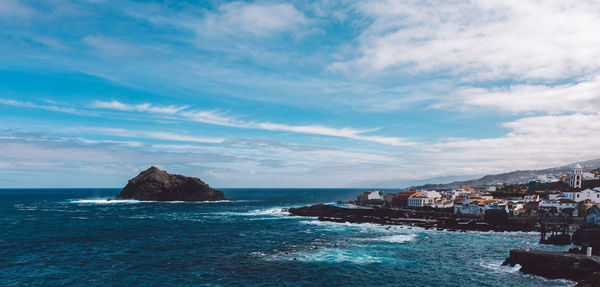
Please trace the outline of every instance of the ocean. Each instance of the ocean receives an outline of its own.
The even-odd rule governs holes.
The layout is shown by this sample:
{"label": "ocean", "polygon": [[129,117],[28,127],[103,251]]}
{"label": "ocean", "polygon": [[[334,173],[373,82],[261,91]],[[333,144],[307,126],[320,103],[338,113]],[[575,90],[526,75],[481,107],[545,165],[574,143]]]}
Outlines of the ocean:
{"label": "ocean", "polygon": [[537,233],[452,232],[397,226],[320,222],[314,218],[288,216],[283,209],[317,203],[354,199],[363,189],[223,189],[226,197],[236,201],[191,203],[179,202],[142,202],[131,200],[105,200],[119,193],[120,189],[0,189],[0,286],[572,286],[574,282],[563,280],[550,280],[520,273],[517,267],[500,266],[511,249],[524,247],[528,241],[534,249],[565,250],[569,247],[539,246]]}

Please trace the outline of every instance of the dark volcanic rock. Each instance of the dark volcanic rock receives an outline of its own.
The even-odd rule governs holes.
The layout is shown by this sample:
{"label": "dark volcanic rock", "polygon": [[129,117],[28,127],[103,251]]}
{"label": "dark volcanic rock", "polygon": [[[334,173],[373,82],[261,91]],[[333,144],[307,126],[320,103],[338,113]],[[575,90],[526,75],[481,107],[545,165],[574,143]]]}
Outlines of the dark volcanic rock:
{"label": "dark volcanic rock", "polygon": [[317,205],[294,208],[288,210],[291,215],[296,216],[308,216],[317,217],[321,221],[360,223],[372,223],[386,225],[406,225],[417,226],[425,228],[442,228],[452,230],[498,231],[502,232],[509,231],[531,231],[535,230],[535,226],[529,222],[522,222],[515,220],[502,220],[502,222],[487,222],[481,219],[471,218],[463,218],[457,217],[449,211],[395,210],[384,208],[345,208],[322,204]]}
{"label": "dark volcanic rock", "polygon": [[514,266],[518,263],[521,267],[520,271],[526,274],[531,274],[541,276],[552,279],[558,279],[560,278],[574,280],[574,281],[587,279],[590,280],[593,278],[585,278],[590,274],[600,271],[600,257],[594,256],[587,256],[579,254],[566,253],[542,251],[533,251],[511,250],[510,255],[502,265]]}
{"label": "dark volcanic rock", "polygon": [[572,238],[575,245],[581,246],[581,253],[585,253],[587,248],[588,247],[592,247],[592,251],[594,255],[600,255],[600,226],[590,225],[582,226],[573,234]]}
{"label": "dark volcanic rock", "polygon": [[145,201],[208,201],[225,200],[224,196],[222,192],[214,189],[198,178],[170,174],[153,166],[132,178],[117,197],[120,199],[133,199]]}
{"label": "dark volcanic rock", "polygon": [[583,280],[579,281],[576,287],[600,287],[600,272],[595,272],[586,276]]}

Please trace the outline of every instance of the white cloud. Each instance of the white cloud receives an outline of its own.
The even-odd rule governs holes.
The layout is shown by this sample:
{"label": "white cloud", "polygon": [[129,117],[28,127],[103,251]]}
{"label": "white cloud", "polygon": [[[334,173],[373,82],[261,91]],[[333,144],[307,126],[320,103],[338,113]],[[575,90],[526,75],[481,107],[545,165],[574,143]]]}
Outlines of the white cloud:
{"label": "white cloud", "polygon": [[134,45],[127,43],[121,42],[114,39],[109,38],[102,36],[87,36],[82,39],[82,42],[86,44],[96,50],[100,52],[108,54],[112,56],[134,56],[140,53],[140,49]]}
{"label": "white cloud", "polygon": [[19,101],[5,98],[0,98],[0,104],[5,105],[17,107],[30,108],[42,109],[52,111],[63,113],[78,114],[82,114],[82,112],[74,108],[61,106],[57,105],[41,105],[30,102]]}
{"label": "white cloud", "polygon": [[434,166],[445,175],[460,174],[475,174],[503,172],[519,169],[531,169],[546,168],[600,157],[600,151],[597,146],[600,141],[600,113],[582,114],[577,113],[568,115],[553,115],[522,118],[502,125],[511,130],[506,135],[496,138],[472,139],[446,139],[440,143],[426,146],[429,151],[421,157],[420,161],[425,165]]}
{"label": "white cloud", "polygon": [[175,114],[189,107],[187,106],[172,106],[174,105],[166,106],[155,106],[148,103],[133,105],[124,104],[120,102],[116,101],[104,102],[106,101],[95,101],[92,105],[93,108],[109,109],[125,111],[130,111],[147,112],[169,114]]}
{"label": "white cloud", "polygon": [[234,2],[222,5],[218,8],[218,12],[210,13],[204,18],[203,25],[197,29],[198,33],[203,34],[207,33],[211,34],[226,33],[236,36],[240,33],[249,33],[258,36],[265,36],[286,31],[298,31],[301,26],[307,24],[308,20],[303,13],[299,11],[291,4],[286,3],[282,4],[268,3],[254,3]]}
{"label": "white cloud", "polygon": [[144,19],[156,25],[168,25],[191,30],[203,37],[224,37],[243,38],[247,36],[266,37],[286,32],[300,32],[302,27],[310,23],[309,19],[293,5],[288,3],[270,3],[266,2],[260,3],[234,2],[224,4],[211,11],[205,10],[199,10],[195,7],[189,6],[185,9],[181,10],[172,9],[166,6],[155,4],[143,4],[126,1],[121,10],[131,16]]}
{"label": "white cloud", "polygon": [[372,23],[362,32],[357,42],[360,56],[333,64],[332,68],[346,71],[373,72],[393,69],[414,73],[449,71],[461,75],[467,82],[474,77],[480,79],[559,79],[582,75],[599,70],[600,46],[600,3],[596,1],[501,1],[479,0],[431,2],[405,1],[384,1],[366,1],[356,5],[358,11],[372,19]]}
{"label": "white cloud", "polygon": [[590,80],[577,83],[572,83],[552,86],[540,85],[518,85],[506,87],[488,88],[478,88],[470,87],[457,90],[453,96],[434,106],[439,108],[450,107],[486,107],[515,113],[522,112],[541,112],[552,113],[575,112],[595,112],[600,111],[600,75]]}
{"label": "white cloud", "polygon": [[3,18],[29,18],[34,16],[38,13],[29,7],[20,3],[20,1],[16,0],[4,0],[0,2],[0,19]]}
{"label": "white cloud", "polygon": [[189,135],[183,134],[179,134],[167,132],[145,131],[139,131],[126,129],[116,128],[95,128],[79,127],[73,130],[78,131],[88,131],[101,134],[121,137],[138,138],[155,139],[173,141],[193,142],[200,143],[222,143],[226,140],[224,138],[204,137],[200,137]]}
{"label": "white cloud", "polygon": [[92,107],[106,109],[126,111],[148,112],[178,116],[179,119],[210,124],[238,128],[289,132],[339,137],[364,141],[376,142],[382,144],[396,146],[410,146],[416,144],[403,138],[366,135],[365,134],[379,129],[360,130],[349,128],[333,128],[316,125],[291,125],[275,123],[243,121],[235,118],[226,116],[221,113],[210,111],[186,110],[188,106],[178,107],[172,106],[164,107],[160,107],[149,104],[135,105],[126,104],[116,101],[107,102],[97,101],[93,103]]}

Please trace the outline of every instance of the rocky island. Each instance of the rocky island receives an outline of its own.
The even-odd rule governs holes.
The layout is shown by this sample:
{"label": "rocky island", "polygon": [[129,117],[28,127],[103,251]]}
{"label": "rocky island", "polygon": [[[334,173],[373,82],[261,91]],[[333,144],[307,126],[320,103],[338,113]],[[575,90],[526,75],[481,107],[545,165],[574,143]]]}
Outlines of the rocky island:
{"label": "rocky island", "polygon": [[212,201],[225,200],[223,192],[212,188],[197,177],[189,177],[177,174],[170,174],[156,167],[152,166],[129,181],[127,185],[122,190],[120,194],[115,197],[118,199],[134,199],[144,201]]}

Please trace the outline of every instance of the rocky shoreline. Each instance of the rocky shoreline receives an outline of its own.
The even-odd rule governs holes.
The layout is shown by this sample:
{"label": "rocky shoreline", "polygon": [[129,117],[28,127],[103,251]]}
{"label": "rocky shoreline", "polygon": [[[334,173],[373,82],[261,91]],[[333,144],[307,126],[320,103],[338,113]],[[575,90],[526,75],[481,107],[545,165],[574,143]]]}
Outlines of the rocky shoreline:
{"label": "rocky shoreline", "polygon": [[567,279],[580,282],[577,286],[600,286],[600,257],[596,256],[589,256],[564,252],[533,251],[517,250],[511,250],[510,255],[502,265],[516,266],[517,264],[521,266],[520,271],[526,274],[530,274],[540,276],[551,279]]}
{"label": "rocky shoreline", "polygon": [[535,221],[517,220],[508,219],[499,221],[488,218],[489,219],[459,217],[447,212],[404,210],[397,210],[382,208],[374,208],[370,209],[362,208],[346,208],[323,204],[287,209],[292,216],[307,216],[316,217],[321,221],[339,222],[360,223],[371,223],[385,225],[404,225],[420,227],[428,229],[436,229],[452,231],[495,231],[499,232],[516,231],[530,232],[539,230]]}

